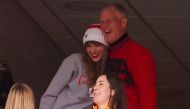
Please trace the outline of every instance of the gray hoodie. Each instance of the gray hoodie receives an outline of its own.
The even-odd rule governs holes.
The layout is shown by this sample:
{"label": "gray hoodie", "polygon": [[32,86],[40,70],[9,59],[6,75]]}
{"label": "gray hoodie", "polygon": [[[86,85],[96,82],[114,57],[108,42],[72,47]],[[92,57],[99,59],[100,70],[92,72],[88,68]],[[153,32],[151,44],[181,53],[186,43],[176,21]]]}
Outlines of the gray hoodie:
{"label": "gray hoodie", "polygon": [[40,103],[40,108],[38,109],[91,109],[92,107],[92,101],[89,97],[88,89],[89,91],[88,84],[88,80],[86,76],[85,71],[84,63],[82,59],[82,55],[80,54],[75,53],[66,58],[65,58],[57,72],[50,84],[48,88],[42,97]]}

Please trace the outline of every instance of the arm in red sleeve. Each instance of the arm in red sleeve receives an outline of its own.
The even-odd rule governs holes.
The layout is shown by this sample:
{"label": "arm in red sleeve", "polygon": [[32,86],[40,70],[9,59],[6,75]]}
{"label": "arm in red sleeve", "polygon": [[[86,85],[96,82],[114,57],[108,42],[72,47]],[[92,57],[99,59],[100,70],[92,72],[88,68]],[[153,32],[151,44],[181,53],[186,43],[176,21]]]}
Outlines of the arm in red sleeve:
{"label": "arm in red sleeve", "polygon": [[155,61],[150,53],[145,49],[140,50],[136,51],[139,52],[134,54],[133,62],[134,60],[132,67],[132,72],[135,84],[135,85],[137,89],[138,94],[137,94],[139,101],[140,105],[140,109],[157,109],[157,88],[156,69],[156,65]]}

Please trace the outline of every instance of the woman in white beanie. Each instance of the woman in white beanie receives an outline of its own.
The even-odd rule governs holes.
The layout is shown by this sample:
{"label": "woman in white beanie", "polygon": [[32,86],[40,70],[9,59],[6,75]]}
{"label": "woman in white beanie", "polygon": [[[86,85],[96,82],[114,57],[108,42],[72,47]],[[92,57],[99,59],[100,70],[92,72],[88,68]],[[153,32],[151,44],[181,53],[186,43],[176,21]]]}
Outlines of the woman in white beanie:
{"label": "woman in white beanie", "polygon": [[91,87],[101,73],[105,72],[105,65],[107,57],[107,51],[108,45],[105,40],[99,24],[93,24],[87,29],[83,38],[83,44],[85,49],[85,53],[83,54],[75,53],[66,58],[65,58],[48,88],[44,94],[41,99],[40,105],[40,109],[91,109],[92,107],[92,98],[90,97],[92,93],[90,92],[92,91],[90,87]]}

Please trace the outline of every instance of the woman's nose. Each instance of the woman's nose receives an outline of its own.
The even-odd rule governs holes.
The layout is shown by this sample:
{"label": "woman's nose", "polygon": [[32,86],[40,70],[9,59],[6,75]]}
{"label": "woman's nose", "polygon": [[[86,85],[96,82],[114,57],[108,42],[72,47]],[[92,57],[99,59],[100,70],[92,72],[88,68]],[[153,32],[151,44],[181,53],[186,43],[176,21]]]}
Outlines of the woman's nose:
{"label": "woman's nose", "polygon": [[91,52],[95,52],[96,50],[93,46],[91,49]]}
{"label": "woman's nose", "polygon": [[93,88],[93,90],[97,90],[97,86],[96,84]]}

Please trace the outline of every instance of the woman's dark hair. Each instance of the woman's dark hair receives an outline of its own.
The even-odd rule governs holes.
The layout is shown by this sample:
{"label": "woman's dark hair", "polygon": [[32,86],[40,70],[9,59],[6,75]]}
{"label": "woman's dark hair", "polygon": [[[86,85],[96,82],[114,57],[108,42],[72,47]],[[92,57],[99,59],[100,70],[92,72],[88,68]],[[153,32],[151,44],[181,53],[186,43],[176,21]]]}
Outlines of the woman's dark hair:
{"label": "woman's dark hair", "polygon": [[[107,61],[108,51],[108,47],[105,46],[105,49],[102,57],[100,61],[96,62],[93,62],[91,58],[89,56],[85,50],[83,57],[83,58],[86,70],[86,73],[87,75],[89,81],[90,79],[89,83],[90,81],[90,85],[91,87],[94,83],[95,84],[97,78],[102,74],[104,73],[102,72],[105,72],[106,63]],[[91,43],[99,43],[94,41],[92,42],[91,40]],[[87,43],[89,43],[88,41]]]}
{"label": "woman's dark hair", "polygon": [[115,94],[111,97],[108,106],[109,104],[109,109],[127,109],[126,95],[125,92],[125,82],[122,80],[117,76],[109,74],[105,74],[110,85],[110,89],[114,90],[115,92]]}

